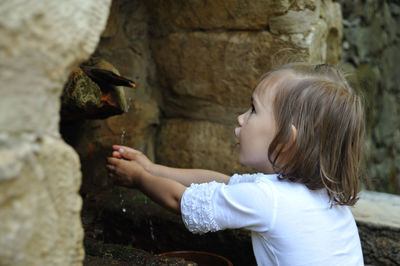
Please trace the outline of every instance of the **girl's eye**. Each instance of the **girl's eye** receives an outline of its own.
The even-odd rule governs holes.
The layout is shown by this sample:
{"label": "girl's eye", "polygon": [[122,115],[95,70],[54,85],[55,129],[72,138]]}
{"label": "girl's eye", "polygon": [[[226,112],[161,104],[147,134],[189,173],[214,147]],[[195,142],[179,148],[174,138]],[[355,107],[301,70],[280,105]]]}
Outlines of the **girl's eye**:
{"label": "girl's eye", "polygon": [[251,106],[251,113],[255,113],[255,108],[253,104]]}

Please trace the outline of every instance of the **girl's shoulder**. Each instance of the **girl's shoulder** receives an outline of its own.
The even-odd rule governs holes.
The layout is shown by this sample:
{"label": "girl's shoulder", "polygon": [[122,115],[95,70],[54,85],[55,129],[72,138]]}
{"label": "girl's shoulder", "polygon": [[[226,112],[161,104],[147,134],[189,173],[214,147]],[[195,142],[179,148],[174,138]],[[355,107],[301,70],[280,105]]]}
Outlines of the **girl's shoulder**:
{"label": "girl's shoulder", "polygon": [[253,174],[236,174],[232,176],[228,184],[228,185],[235,184],[243,184],[243,185],[251,183],[258,187],[261,187],[269,191],[273,191],[277,200],[283,204],[286,202],[289,207],[294,204],[301,204],[305,202],[312,205],[319,205],[325,207],[330,205],[330,200],[327,193],[326,189],[314,190],[310,190],[303,184],[280,179],[278,174],[273,174],[255,173]]}

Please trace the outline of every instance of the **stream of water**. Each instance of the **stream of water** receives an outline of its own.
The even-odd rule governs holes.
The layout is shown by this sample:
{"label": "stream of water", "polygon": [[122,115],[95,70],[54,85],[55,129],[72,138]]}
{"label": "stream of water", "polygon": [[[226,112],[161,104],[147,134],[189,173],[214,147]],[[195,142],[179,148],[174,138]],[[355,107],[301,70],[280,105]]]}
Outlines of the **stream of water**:
{"label": "stream of water", "polygon": [[[119,190],[120,203],[123,214],[124,213],[126,212],[126,208],[124,206],[124,201],[123,196],[121,190]],[[121,139],[121,143],[119,144],[123,145],[125,144],[126,130],[125,128],[122,128]]]}
{"label": "stream of water", "polygon": [[129,97],[127,103],[127,107],[126,114],[128,112],[131,107],[131,103],[132,99],[133,98]]}
{"label": "stream of water", "polygon": [[121,145],[124,145],[125,143],[126,132],[125,128],[122,129],[121,138]]}

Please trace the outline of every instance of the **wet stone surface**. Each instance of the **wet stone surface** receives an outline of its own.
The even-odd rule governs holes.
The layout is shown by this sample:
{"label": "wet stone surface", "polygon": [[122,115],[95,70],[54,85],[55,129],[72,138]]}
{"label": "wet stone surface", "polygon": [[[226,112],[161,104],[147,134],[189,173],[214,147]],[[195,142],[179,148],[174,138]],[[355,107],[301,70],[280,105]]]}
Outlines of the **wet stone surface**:
{"label": "wet stone surface", "polygon": [[[105,192],[91,195],[87,194],[84,198],[84,205],[82,213],[82,222],[85,232],[85,243],[86,255],[103,258],[111,258],[104,255],[106,246],[112,243],[127,248],[122,249],[131,255],[133,249],[135,256],[142,254],[158,254],[167,252],[188,250],[212,253],[226,258],[236,265],[256,266],[256,262],[253,254],[249,232],[241,230],[227,230],[199,235],[192,234],[184,227],[180,216],[171,213],[156,204],[136,190],[120,189],[114,188],[112,192]],[[91,243],[96,242],[100,248],[93,249]],[[138,258],[133,257],[131,261]]]}

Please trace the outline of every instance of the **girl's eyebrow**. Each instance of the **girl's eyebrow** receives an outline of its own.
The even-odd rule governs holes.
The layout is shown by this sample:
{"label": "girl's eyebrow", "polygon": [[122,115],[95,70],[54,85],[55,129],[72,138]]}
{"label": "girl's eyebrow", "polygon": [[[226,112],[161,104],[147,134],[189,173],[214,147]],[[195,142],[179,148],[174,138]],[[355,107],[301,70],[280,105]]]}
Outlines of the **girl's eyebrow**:
{"label": "girl's eyebrow", "polygon": [[253,96],[251,98],[252,104],[256,109],[260,109],[258,108],[264,109],[267,107],[262,103],[258,97],[257,95],[255,99]]}
{"label": "girl's eyebrow", "polygon": [[251,98],[251,103],[255,105],[260,105],[260,104],[258,100],[259,99],[254,99],[253,95]]}

